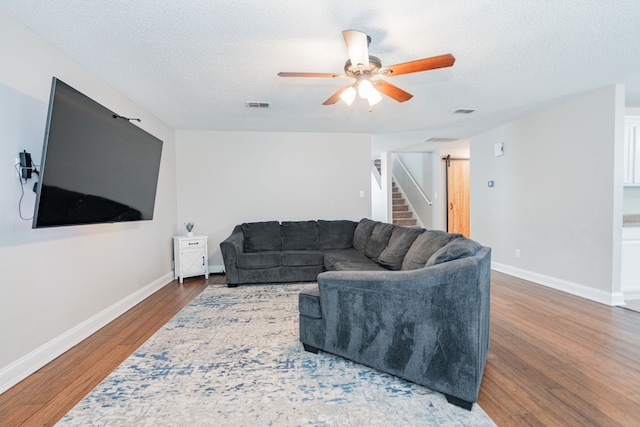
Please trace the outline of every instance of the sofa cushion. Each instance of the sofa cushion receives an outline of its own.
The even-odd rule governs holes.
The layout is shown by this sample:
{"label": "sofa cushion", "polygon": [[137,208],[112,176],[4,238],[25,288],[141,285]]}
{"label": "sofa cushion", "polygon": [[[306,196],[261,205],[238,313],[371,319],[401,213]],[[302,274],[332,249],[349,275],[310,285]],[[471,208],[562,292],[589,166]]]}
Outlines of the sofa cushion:
{"label": "sofa cushion", "polygon": [[368,242],[375,226],[380,223],[380,222],[365,218],[363,218],[357,225],[353,237],[353,247],[357,250],[363,252],[365,251]]}
{"label": "sofa cushion", "polygon": [[319,294],[319,290],[316,286],[315,288],[308,290],[304,290],[300,292],[298,300],[299,304],[299,311],[300,315],[306,316],[311,318],[320,319],[322,318],[320,301]]}
{"label": "sofa cushion", "polygon": [[482,245],[472,240],[462,237],[453,240],[439,250],[430,257],[426,264],[426,267],[475,255],[482,247]]}
{"label": "sofa cushion", "polygon": [[395,227],[393,230],[387,246],[379,256],[378,261],[383,267],[393,270],[400,270],[402,266],[403,260],[407,252],[418,236],[424,232],[424,229],[404,227]]}
{"label": "sofa cushion", "polygon": [[403,260],[401,270],[411,270],[425,267],[426,264],[433,254],[452,240],[462,236],[459,234],[450,234],[443,231],[435,230],[427,230],[416,238],[416,239],[407,252]]}
{"label": "sofa cushion", "polygon": [[374,228],[370,238],[367,244],[364,252],[367,257],[377,262],[382,251],[386,248],[393,231],[398,226],[387,223],[377,223]]}
{"label": "sofa cushion", "polygon": [[269,268],[280,267],[282,264],[282,256],[281,252],[265,251],[259,252],[247,253],[247,252],[238,254],[237,263],[237,267],[241,268],[252,269]]}
{"label": "sofa cushion", "polygon": [[317,251],[307,250],[301,250],[297,251],[282,251],[282,266],[323,266],[324,260],[324,256],[321,252]]}
{"label": "sofa cushion", "polygon": [[354,249],[343,249],[341,250],[332,250],[324,251],[324,265],[325,269],[329,271],[334,270],[333,266],[337,262],[343,261],[364,263],[372,261],[368,258],[361,252]]}
{"label": "sofa cushion", "polygon": [[322,220],[318,220],[317,223],[319,248],[322,250],[343,249],[351,248],[353,243],[354,232],[358,223],[346,220],[336,220],[330,221]]}
{"label": "sofa cushion", "polygon": [[388,271],[388,270],[368,258],[366,262],[361,262],[339,261],[333,264],[333,270],[336,271]]}
{"label": "sofa cushion", "polygon": [[286,221],[281,222],[282,246],[282,250],[315,250],[319,249],[318,240],[318,234],[316,221],[298,221],[294,222]]}
{"label": "sofa cushion", "polygon": [[245,252],[274,251],[280,251],[282,248],[282,242],[280,224],[276,221],[269,221],[265,222],[243,223],[241,227],[244,235],[244,248]]}

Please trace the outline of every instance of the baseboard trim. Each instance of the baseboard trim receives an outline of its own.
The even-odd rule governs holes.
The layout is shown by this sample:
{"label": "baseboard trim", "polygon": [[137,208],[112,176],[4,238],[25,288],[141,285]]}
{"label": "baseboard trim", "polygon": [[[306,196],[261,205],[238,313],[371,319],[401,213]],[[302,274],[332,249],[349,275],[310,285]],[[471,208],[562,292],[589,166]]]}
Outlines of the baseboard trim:
{"label": "baseboard trim", "polygon": [[514,267],[500,263],[492,262],[492,269],[507,274],[555,289],[564,292],[610,306],[615,306],[624,305],[624,296],[622,292],[612,293],[591,288],[583,285],[549,276]]}
{"label": "baseboard trim", "polygon": [[119,301],[38,348],[0,370],[0,394],[12,387],[88,337],[117,318],[128,310],[166,285],[173,280],[173,273],[169,272],[137,291]]}
{"label": "baseboard trim", "polygon": [[225,269],[224,265],[209,265],[209,272],[212,273],[225,273]]}

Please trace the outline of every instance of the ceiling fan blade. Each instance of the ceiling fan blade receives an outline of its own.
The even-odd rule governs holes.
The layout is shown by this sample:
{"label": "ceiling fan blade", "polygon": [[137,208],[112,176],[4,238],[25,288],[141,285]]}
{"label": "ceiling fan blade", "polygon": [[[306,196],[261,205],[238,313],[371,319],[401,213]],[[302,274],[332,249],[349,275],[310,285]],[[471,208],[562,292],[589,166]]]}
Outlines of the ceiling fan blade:
{"label": "ceiling fan blade", "polygon": [[321,73],[299,72],[279,72],[277,76],[284,77],[306,77],[323,78],[327,78],[348,77],[343,74],[327,73]]}
{"label": "ceiling fan blade", "polygon": [[341,88],[327,99],[323,104],[324,105],[332,105],[336,103],[340,100],[340,95],[346,90],[350,87],[352,87],[352,84],[347,84],[349,85],[346,85]]}
{"label": "ceiling fan blade", "polygon": [[412,98],[413,95],[405,91],[394,85],[383,80],[376,80],[373,84],[374,88],[380,92],[393,99],[399,102],[404,102]]}
{"label": "ceiling fan blade", "polygon": [[359,63],[362,64],[365,70],[369,68],[369,54],[368,47],[370,39],[366,34],[355,30],[346,30],[342,32],[348,52],[349,57],[352,65],[357,67]]}
{"label": "ceiling fan blade", "polygon": [[449,67],[453,65],[456,59],[450,54],[443,55],[422,59],[384,67],[379,70],[379,74],[388,77],[411,73],[424,71],[441,68]]}

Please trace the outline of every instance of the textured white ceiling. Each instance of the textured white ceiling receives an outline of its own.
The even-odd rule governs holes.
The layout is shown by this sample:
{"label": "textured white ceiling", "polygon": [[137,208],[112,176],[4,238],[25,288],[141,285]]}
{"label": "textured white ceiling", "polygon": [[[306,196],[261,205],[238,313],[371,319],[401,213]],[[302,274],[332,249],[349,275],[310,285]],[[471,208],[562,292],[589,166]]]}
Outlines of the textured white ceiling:
{"label": "textured white ceiling", "polygon": [[[341,132],[407,135],[407,144],[415,144],[429,137],[467,137],[586,91],[618,83],[627,85],[627,107],[640,107],[640,3],[636,0],[544,0],[521,2],[502,0],[436,1],[432,0],[382,1],[369,0],[333,1],[271,0],[135,0],[0,0],[0,7],[176,129]],[[369,113],[366,101],[358,100],[350,108],[342,103],[325,107],[321,103],[346,82],[340,79],[278,78],[278,71],[342,72],[347,55],[341,33],[345,29],[357,29],[371,35],[370,52],[388,65],[452,52],[456,59],[454,67],[395,77],[389,81],[415,96],[402,105],[386,97]],[[244,101],[271,102],[270,109],[248,109]],[[471,115],[452,115],[457,108],[471,108],[479,110]]]}

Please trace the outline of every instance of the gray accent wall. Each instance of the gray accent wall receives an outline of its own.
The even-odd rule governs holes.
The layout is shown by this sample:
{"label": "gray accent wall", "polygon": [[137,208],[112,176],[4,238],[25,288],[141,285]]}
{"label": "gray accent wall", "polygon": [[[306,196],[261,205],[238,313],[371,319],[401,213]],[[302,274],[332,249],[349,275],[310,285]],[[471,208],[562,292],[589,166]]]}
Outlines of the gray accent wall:
{"label": "gray accent wall", "polygon": [[[2,285],[0,289],[0,392],[63,352],[171,280],[172,236],[176,231],[176,198],[174,130],[5,13],[0,13],[0,63],[0,171],[0,265],[2,272]],[[14,168],[14,160],[23,149],[32,153],[35,164],[40,164],[51,81],[54,74],[112,110],[142,118],[141,127],[164,141],[160,174],[153,221],[53,228],[33,230],[30,220],[19,219],[19,204],[24,218],[31,218],[34,208],[33,179],[24,185],[24,196],[20,205],[21,189]]]}
{"label": "gray accent wall", "polygon": [[371,215],[371,136],[363,134],[255,132],[176,131],[178,205],[178,223],[195,222],[194,233],[209,236],[209,262],[214,272],[223,266],[219,243],[229,236],[234,226],[245,222],[274,220],[289,221],[320,219],[348,219],[357,221]]}
{"label": "gray accent wall", "polygon": [[[622,224],[622,162],[624,106],[624,87],[617,85],[594,91],[563,102],[552,108],[507,124],[471,139],[471,237],[492,249],[494,268],[603,303],[618,304],[622,302],[620,290],[620,259]],[[494,157],[494,144],[504,142],[504,156]],[[492,189],[487,186],[490,179],[496,184]]]}

